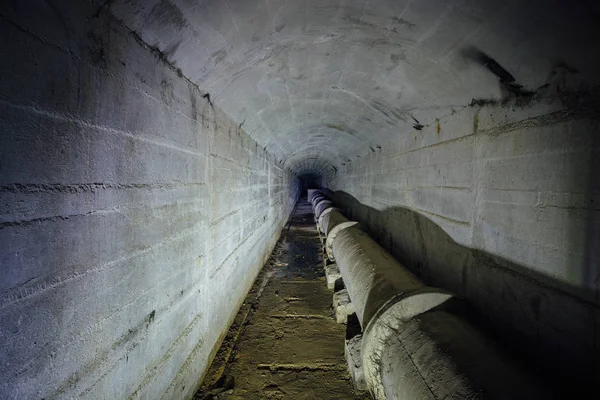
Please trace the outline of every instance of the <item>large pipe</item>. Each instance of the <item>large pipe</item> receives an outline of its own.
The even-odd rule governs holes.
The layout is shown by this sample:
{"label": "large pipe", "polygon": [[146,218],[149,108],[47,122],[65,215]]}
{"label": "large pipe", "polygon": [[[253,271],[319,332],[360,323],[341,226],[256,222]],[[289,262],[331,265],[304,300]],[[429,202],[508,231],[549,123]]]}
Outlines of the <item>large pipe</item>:
{"label": "large pipe", "polygon": [[332,246],[333,240],[337,234],[337,232],[349,226],[357,225],[358,223],[350,221],[346,218],[338,208],[334,207],[330,207],[323,211],[320,215],[317,222],[317,229],[323,233],[326,238],[325,245],[325,249],[327,256],[330,261],[334,261],[334,257],[332,251]]}
{"label": "large pipe", "polygon": [[335,211],[334,215],[338,215],[345,219],[345,218],[339,209],[335,207],[330,207],[323,211],[320,215],[317,221],[317,225],[318,229],[326,235],[331,225],[332,219],[331,213]]}
{"label": "large pipe", "polygon": [[355,224],[338,232],[332,243],[332,251],[335,260],[339,267],[346,287],[355,306],[356,312],[362,327],[366,327],[374,314],[388,301],[396,296],[401,296],[426,287],[422,282],[399,263]]}
{"label": "large pipe", "polygon": [[326,209],[334,207],[331,201],[329,200],[322,200],[317,203],[316,203],[314,211],[315,218],[317,221],[320,216]]}
{"label": "large pipe", "polygon": [[312,202],[311,203],[313,209],[313,213],[318,204],[323,201],[329,201],[327,198],[321,195],[322,196],[316,196],[314,197]]}
{"label": "large pipe", "polygon": [[325,197],[321,196],[318,197],[317,196],[312,204],[313,206],[313,211],[315,211],[319,203],[326,201],[331,203],[331,201]]}
{"label": "large pipe", "polygon": [[311,205],[314,205],[315,199],[319,197],[325,197],[323,193],[315,190],[311,195],[309,199]]}
{"label": "large pipe", "polygon": [[443,290],[427,287],[364,232],[356,222],[349,221],[340,223],[330,230],[328,237],[332,236],[331,249],[363,329],[362,362],[366,381],[371,392],[376,400],[391,399],[467,399],[550,398],[523,371],[503,354],[494,343],[472,326],[461,315],[460,302],[451,294]]}

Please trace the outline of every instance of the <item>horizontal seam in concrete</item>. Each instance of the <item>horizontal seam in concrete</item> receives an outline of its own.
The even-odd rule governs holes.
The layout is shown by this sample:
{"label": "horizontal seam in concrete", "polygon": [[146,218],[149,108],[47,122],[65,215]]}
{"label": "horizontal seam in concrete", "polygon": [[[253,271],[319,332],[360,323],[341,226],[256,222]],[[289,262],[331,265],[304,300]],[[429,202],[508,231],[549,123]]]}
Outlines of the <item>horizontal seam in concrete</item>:
{"label": "horizontal seam in concrete", "polygon": [[32,194],[45,193],[61,193],[72,194],[86,192],[93,192],[101,190],[115,190],[138,189],[147,189],[151,190],[160,189],[175,189],[181,187],[187,187],[206,186],[206,183],[179,183],[175,184],[171,183],[133,183],[129,184],[113,183],[108,182],[106,183],[86,183],[64,184],[47,184],[43,183],[33,184],[16,184],[0,185],[0,192]]}
{"label": "horizontal seam in concrete", "polygon": [[[242,222],[242,226],[238,226],[234,231],[224,238],[219,242],[215,244],[215,248],[219,246],[237,233],[243,230],[248,223],[249,222],[243,223],[245,222]],[[236,213],[241,210],[248,209],[245,207],[243,207],[220,218],[221,221],[227,217],[227,216],[232,215]],[[261,227],[267,221],[263,221],[259,226],[255,227],[255,231]],[[241,245],[245,240],[246,239],[252,235],[248,235],[240,244]],[[215,226],[218,222],[214,223],[211,223],[211,226]],[[237,247],[233,250],[233,251],[237,250]],[[218,267],[220,268],[223,264],[223,263]],[[228,259],[226,258],[224,262]],[[251,220],[250,223],[252,222]]]}
{"label": "horizontal seam in concrete", "polygon": [[498,237],[508,239],[514,242],[522,243],[532,244],[539,248],[557,251],[564,254],[571,255],[576,255],[576,251],[566,247],[555,245],[556,246],[548,245],[548,241],[536,241],[537,237],[528,236],[528,239],[523,238],[516,236],[513,234],[498,234],[497,238]]}
{"label": "horizontal seam in concrete", "polygon": [[[456,138],[452,138],[444,141],[435,143],[406,151],[398,151],[385,156],[386,160],[421,150],[446,144],[465,139],[469,139],[474,136],[485,135],[497,136],[503,133],[507,133],[524,127],[546,126],[558,122],[580,119],[591,118],[598,118],[600,114],[590,111],[586,112],[585,106],[580,106],[573,110],[562,110],[527,119],[516,122],[503,124],[497,127],[485,129]],[[374,153],[365,153],[369,158]],[[594,105],[591,103],[590,108]]]}
{"label": "horizontal seam in concrete", "polygon": [[204,344],[204,339],[200,336],[198,343],[194,347],[192,351],[178,371],[169,385],[166,389],[161,396],[161,400],[163,399],[167,399],[167,394],[174,388],[177,383],[177,379],[184,375],[186,371],[190,368],[198,354],[203,347],[205,343]]}
{"label": "horizontal seam in concrete", "polygon": [[415,207],[411,207],[416,210],[425,214],[431,215],[444,220],[448,222],[454,223],[467,226],[471,226],[471,223],[467,221],[457,220],[449,217],[434,213],[433,212],[422,209]]}
{"label": "horizontal seam in concrete", "polygon": [[[240,208],[223,215],[216,219],[212,220],[210,220],[210,225],[211,227],[216,225],[218,224],[229,217],[234,215],[238,213],[241,210],[245,208],[246,207],[240,207]],[[226,237],[228,238],[223,239],[225,240],[230,237],[232,236],[230,235]],[[219,242],[219,244],[221,243],[223,242]]]}
{"label": "horizontal seam in concrete", "polygon": [[497,136],[514,131],[518,129],[534,127],[540,127],[547,126],[562,122],[583,119],[596,119],[600,118],[600,112],[593,110],[595,103],[590,103],[577,106],[576,108],[560,110],[542,115],[529,118],[514,122],[507,123],[491,128],[476,131],[480,134],[491,136]]}
{"label": "horizontal seam in concrete", "polygon": [[[241,164],[239,160],[229,158],[210,152],[208,155],[211,157],[217,158],[226,161],[230,162],[236,165],[252,172],[256,172],[261,176],[268,176],[268,174],[264,173],[265,169],[257,169],[242,163]],[[221,167],[215,167],[215,169],[222,169],[227,170],[227,168]],[[262,158],[262,160],[269,161],[265,158]],[[255,156],[259,157],[261,156],[257,155]]]}
{"label": "horizontal seam in concrete", "polygon": [[488,161],[499,161],[506,160],[508,161],[518,159],[536,158],[540,158],[544,156],[563,155],[571,155],[583,152],[591,154],[591,149],[583,147],[580,149],[571,149],[551,151],[547,151],[536,153],[532,153],[512,155],[503,156],[495,157],[482,157],[475,160]]}
{"label": "horizontal seam in concrete", "polygon": [[[430,168],[436,166],[443,166],[447,165],[456,164],[471,163],[479,159],[470,158],[465,160],[454,160],[446,162],[437,162],[435,163],[410,166],[404,166],[397,168],[390,169],[387,173],[393,173],[397,172],[413,170],[418,169],[423,169]],[[362,176],[381,176],[381,173],[365,174],[359,174],[359,173],[352,175],[348,175],[357,177]]]}
{"label": "horizontal seam in concrete", "polygon": [[82,217],[92,216],[97,215],[102,215],[114,213],[119,213],[121,209],[127,209],[129,208],[124,206],[122,207],[116,207],[112,209],[102,210],[96,210],[78,214],[61,215],[44,217],[35,218],[27,220],[18,220],[2,222],[0,224],[0,230],[15,227],[26,227],[35,224],[41,224],[47,222],[55,222],[68,220],[73,218]]}
{"label": "horizontal seam in concrete", "polygon": [[471,133],[457,138],[453,138],[440,142],[438,142],[412,149],[412,150],[403,151],[399,151],[394,153],[392,153],[384,158],[389,159],[401,156],[422,150],[436,147],[447,144],[464,140],[468,140],[472,138],[472,137],[476,135],[475,133]]}
{"label": "horizontal seam in concrete", "polygon": [[[50,216],[27,219],[0,222],[0,230],[13,227],[26,227],[35,224],[42,224],[46,222],[57,222],[77,218],[91,216],[106,215],[123,211],[132,210],[140,210],[140,205],[145,204],[141,201],[134,202],[126,203],[107,209],[94,209],[90,211],[75,214],[59,215]],[[159,204],[147,205],[147,203],[145,208],[149,208],[153,210],[159,210],[167,207],[188,206],[196,204],[202,204],[205,200],[197,196],[193,196],[183,200],[175,199],[170,202],[164,202]],[[86,204],[87,208],[93,208],[93,205]]]}
{"label": "horizontal seam in concrete", "polygon": [[[82,272],[75,273],[66,277],[55,277],[54,281],[50,283],[36,285],[38,287],[25,289],[20,286],[14,287],[8,290],[0,296],[0,310],[1,310],[13,304],[22,302],[55,288],[64,285],[73,280],[80,279],[89,274],[111,268],[120,263],[150,252],[169,243],[184,237],[195,233],[206,228],[201,224],[197,224],[195,228],[191,228],[181,231],[174,235],[153,244],[145,249],[130,253],[122,257],[93,267]],[[11,292],[19,292],[12,295]]]}
{"label": "horizontal seam in concrete", "polygon": [[461,187],[463,186],[450,186],[438,185],[440,186],[434,185],[428,186],[422,185],[424,186],[414,186],[415,189],[441,189],[448,190],[465,191],[469,191],[473,190],[473,187],[469,186]]}
{"label": "horizontal seam in concrete", "polygon": [[542,209],[549,208],[553,208],[565,210],[582,211],[600,211],[600,208],[591,208],[572,206],[563,206],[551,204],[543,203],[523,203],[507,201],[497,200],[493,200],[482,198],[481,201],[485,203],[517,205],[536,208]]}
{"label": "horizontal seam in concrete", "polygon": [[[114,361],[93,383],[80,394],[79,397],[88,392],[101,380],[117,366],[119,362],[125,358],[131,349],[136,347],[140,343],[148,336],[149,332],[147,330],[135,340],[133,345],[129,345],[121,356]],[[112,318],[139,299],[139,297],[133,301],[125,305],[119,310],[100,321],[89,327],[84,331],[73,338],[67,343],[63,343],[61,347],[66,347],[71,345],[75,342],[85,340],[84,336],[90,336],[96,329],[96,328]],[[67,388],[80,380],[79,376],[81,369],[76,371],[55,390],[55,394],[49,397],[51,398],[57,394],[64,392]],[[195,291],[191,290],[185,298],[180,298],[168,304],[160,310],[155,310],[158,314],[162,314],[168,310],[179,305],[189,298],[189,294]],[[101,363],[94,368],[91,368],[87,365],[83,367],[89,373],[99,369],[111,361],[107,359],[110,352],[107,351],[103,354]],[[118,344],[128,342],[123,342],[123,338],[128,336],[127,332],[110,345],[111,353],[114,353]],[[158,287],[156,284],[153,288],[146,291],[140,297]],[[193,283],[187,287],[192,288],[200,285]]]}
{"label": "horizontal seam in concrete", "polygon": [[137,135],[131,132],[94,124],[90,122],[76,117],[70,114],[47,110],[37,107],[37,105],[14,104],[0,98],[0,104],[12,108],[33,113],[47,118],[69,123],[81,127],[89,128],[108,133],[116,136],[120,136],[148,143],[158,146],[167,148],[200,157],[207,157],[206,153],[199,152],[179,147],[147,137],[141,134]]}
{"label": "horizontal seam in concrete", "polygon": [[71,51],[60,46],[54,43],[47,39],[40,36],[31,30],[20,25],[8,18],[4,13],[0,12],[0,17],[5,21],[16,28],[22,32],[31,36],[45,45],[52,47],[61,51],[69,55],[78,60],[82,60]]}
{"label": "horizontal seam in concrete", "polygon": [[[0,13],[0,17],[24,33],[28,34],[44,44],[59,50],[76,60],[83,63],[87,66],[94,70],[102,73],[105,75],[116,79],[123,84],[131,83],[131,87],[138,91],[143,95],[156,101],[174,113],[186,117],[186,118],[199,124],[197,119],[191,117],[178,110],[173,108],[168,104],[160,99],[153,96],[144,90],[143,90],[135,83],[126,81],[118,77],[104,69],[100,68],[96,65],[87,61],[80,57],[70,50],[62,47],[38,35],[34,32],[15,23],[7,18],[4,14]],[[187,82],[189,84],[200,93],[204,93],[196,85],[188,79]],[[122,29],[124,25],[117,19],[112,16],[114,20],[118,22],[121,25]],[[172,67],[170,64],[166,63],[170,67],[175,69],[176,74],[177,72],[176,68]]]}
{"label": "horizontal seam in concrete", "polygon": [[[228,255],[221,264],[217,267],[208,275],[211,280],[222,268],[239,249],[241,247],[251,238],[253,234],[252,233],[242,239],[242,240]],[[265,230],[258,239],[252,246],[253,249],[269,231],[266,228]],[[255,233],[261,227],[267,223],[263,222],[255,229],[253,233]],[[237,233],[240,229],[236,230]]]}

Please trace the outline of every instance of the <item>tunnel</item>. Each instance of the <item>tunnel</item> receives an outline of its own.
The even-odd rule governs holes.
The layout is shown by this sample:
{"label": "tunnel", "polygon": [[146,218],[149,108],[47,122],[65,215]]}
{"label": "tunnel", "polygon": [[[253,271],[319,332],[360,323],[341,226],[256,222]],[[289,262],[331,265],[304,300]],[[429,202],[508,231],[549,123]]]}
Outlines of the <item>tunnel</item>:
{"label": "tunnel", "polygon": [[[474,371],[481,360],[500,356],[511,376],[557,398],[597,398],[600,369],[600,27],[600,3],[589,0],[5,0],[0,10],[0,399],[419,399],[417,395],[392,396],[369,383],[361,389],[356,373],[348,370],[352,328],[367,338],[386,310],[370,297],[363,310],[356,274],[371,272],[343,241],[370,246],[360,254],[387,263],[374,299],[393,289],[399,304],[406,299],[394,283],[404,275],[422,293],[438,293],[445,301],[413,320],[403,314],[376,328],[428,333],[435,356],[405,356],[408,338],[392,332],[379,360],[390,368],[380,373],[381,385],[404,385],[412,379],[431,380],[445,366],[505,381],[484,392],[450,378],[443,384],[444,398],[531,398],[495,367]],[[340,304],[343,289],[356,310],[336,323],[331,296]],[[466,328],[449,338],[436,324],[454,322],[456,314]],[[345,223],[329,240],[321,213]],[[471,339],[487,352],[444,344]],[[394,372],[410,360],[419,377]],[[419,362],[431,366],[427,376]]]}

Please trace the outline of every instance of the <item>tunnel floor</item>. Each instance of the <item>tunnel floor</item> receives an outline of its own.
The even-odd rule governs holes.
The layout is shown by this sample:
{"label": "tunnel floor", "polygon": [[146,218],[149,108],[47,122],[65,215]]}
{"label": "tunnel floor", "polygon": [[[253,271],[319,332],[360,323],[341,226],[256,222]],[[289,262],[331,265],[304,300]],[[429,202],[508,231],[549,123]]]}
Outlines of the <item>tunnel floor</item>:
{"label": "tunnel floor", "polygon": [[332,306],[332,293],[326,285],[318,233],[315,226],[311,206],[304,196],[298,202],[269,260],[256,280],[219,350],[195,399],[322,399],[370,399],[367,394],[355,392],[344,359],[345,326],[335,322]]}

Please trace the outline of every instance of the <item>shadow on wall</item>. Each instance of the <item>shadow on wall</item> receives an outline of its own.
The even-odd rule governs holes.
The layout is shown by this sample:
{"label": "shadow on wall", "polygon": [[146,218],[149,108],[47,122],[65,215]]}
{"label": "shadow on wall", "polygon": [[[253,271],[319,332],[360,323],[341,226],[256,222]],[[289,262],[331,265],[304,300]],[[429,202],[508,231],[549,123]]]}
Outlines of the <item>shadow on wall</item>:
{"label": "shadow on wall", "polygon": [[557,383],[564,395],[591,395],[595,389],[592,385],[600,370],[600,308],[593,304],[579,299],[570,293],[580,288],[567,287],[563,282],[550,279],[521,265],[483,251],[469,248],[456,243],[442,228],[421,214],[403,207],[393,207],[380,211],[362,204],[354,197],[343,191],[328,192],[340,208],[344,209],[348,218],[362,222],[373,238],[427,284],[449,290],[468,300],[468,313],[470,318],[530,368],[538,370],[553,385]]}

